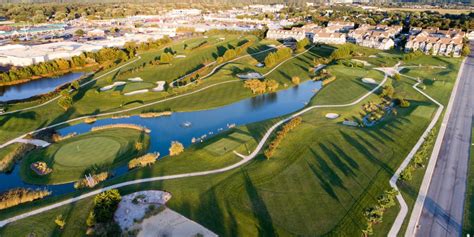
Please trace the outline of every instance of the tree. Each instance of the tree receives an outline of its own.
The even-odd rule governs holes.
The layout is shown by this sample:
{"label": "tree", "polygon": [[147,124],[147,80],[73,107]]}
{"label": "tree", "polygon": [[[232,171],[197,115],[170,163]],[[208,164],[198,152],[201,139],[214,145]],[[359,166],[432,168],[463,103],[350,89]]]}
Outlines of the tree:
{"label": "tree", "polygon": [[300,84],[300,80],[301,81],[299,77],[297,76],[293,76],[291,79],[292,83],[296,85]]}
{"label": "tree", "polygon": [[81,89],[80,88],[80,86],[79,81],[75,80],[77,81],[73,81],[71,84],[71,88],[75,90]]}
{"label": "tree", "polygon": [[62,107],[66,112],[71,106],[72,108],[73,101],[72,97],[70,94],[68,89],[67,89],[60,91],[60,97],[57,102],[60,107]]}
{"label": "tree", "polygon": [[86,225],[89,227],[93,227],[95,224],[95,216],[93,211],[91,211],[88,216],[86,220]]}
{"label": "tree", "polygon": [[394,74],[393,79],[397,81],[398,81],[402,78],[401,77],[399,73],[395,73],[397,74]]}
{"label": "tree", "polygon": [[383,97],[387,97],[392,98],[395,92],[395,91],[392,85],[386,85],[385,87],[384,85],[382,92],[380,96]]}
{"label": "tree", "polygon": [[62,230],[64,227],[66,223],[65,220],[62,215],[58,215],[55,220],[55,222],[60,229]]}
{"label": "tree", "polygon": [[99,223],[106,223],[111,221],[116,210],[121,200],[121,195],[117,189],[111,189],[113,190],[108,190],[101,193],[95,196],[94,201],[93,215],[95,216],[95,221]]}
{"label": "tree", "polygon": [[77,36],[81,37],[85,35],[85,31],[81,29],[79,29],[77,30],[73,33]]}
{"label": "tree", "polygon": [[279,85],[279,83],[277,81],[273,80],[266,80],[265,83],[266,83],[266,87],[269,92],[274,92],[278,89]]}
{"label": "tree", "polygon": [[174,156],[178,155],[184,151],[184,145],[177,141],[173,141],[171,144],[171,148],[170,146],[169,151],[170,156]]}
{"label": "tree", "polygon": [[461,54],[462,56],[466,56],[470,55],[471,51],[468,44],[464,44],[463,48],[462,49]]}
{"label": "tree", "polygon": [[297,42],[296,47],[296,51],[300,52],[304,50],[306,46],[310,44],[310,42],[308,38],[305,38]]}

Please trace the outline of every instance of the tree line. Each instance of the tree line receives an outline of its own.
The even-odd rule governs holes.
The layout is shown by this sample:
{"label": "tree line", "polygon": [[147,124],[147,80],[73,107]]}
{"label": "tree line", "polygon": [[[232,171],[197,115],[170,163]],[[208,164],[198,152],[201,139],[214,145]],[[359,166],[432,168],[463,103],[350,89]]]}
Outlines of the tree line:
{"label": "tree line", "polygon": [[271,67],[284,60],[291,57],[292,55],[292,51],[290,48],[286,47],[281,47],[283,48],[279,48],[276,52],[272,52],[267,55],[264,60],[265,66],[267,67]]}
{"label": "tree line", "polygon": [[276,136],[270,143],[268,147],[264,152],[265,158],[270,159],[274,154],[274,152],[278,147],[283,139],[288,133],[299,125],[300,125],[302,121],[302,117],[295,117],[285,124],[280,131],[278,131]]}
{"label": "tree line", "polygon": [[94,52],[85,52],[78,56],[74,56],[69,59],[57,59],[28,66],[22,67],[13,67],[6,72],[0,72],[0,83],[6,84],[21,80],[37,79],[43,77],[51,75],[53,76],[66,73],[78,68],[82,68],[91,65],[98,65],[102,67],[114,65],[118,64],[131,58],[134,54],[125,49],[113,48],[104,48]]}

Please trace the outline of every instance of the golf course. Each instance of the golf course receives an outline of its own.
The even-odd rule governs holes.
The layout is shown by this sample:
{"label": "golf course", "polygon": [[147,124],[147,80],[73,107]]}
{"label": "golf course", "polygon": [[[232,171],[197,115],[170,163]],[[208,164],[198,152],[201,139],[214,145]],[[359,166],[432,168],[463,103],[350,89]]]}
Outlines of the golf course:
{"label": "golf course", "polygon": [[[342,60],[324,65],[325,73],[335,76],[335,80],[323,85],[304,106],[319,106],[300,115],[302,122],[286,134],[270,159],[262,153],[279,134],[273,131],[259,153],[247,163],[228,171],[193,177],[171,179],[133,184],[118,188],[122,195],[148,189],[165,190],[174,196],[166,206],[222,236],[360,236],[367,225],[365,211],[376,204],[385,191],[390,189],[389,180],[418,140],[433,118],[437,105],[412,87],[418,82],[408,77],[418,78],[422,83],[417,87],[443,104],[447,104],[462,59],[424,55],[413,59],[405,59],[398,50],[382,51],[354,46],[358,54],[353,58],[366,62],[366,66],[355,66]],[[299,86],[291,79],[298,76],[302,82],[310,80],[319,74],[313,69],[321,64],[317,60],[328,58],[339,47],[325,45],[308,47],[272,68],[255,66],[269,53],[282,46],[279,42],[259,39],[252,35],[242,36],[229,34],[179,40],[156,50],[140,52],[134,62],[101,78],[73,92],[73,106],[65,112],[54,102],[40,107],[0,116],[0,144],[22,135],[50,125],[57,129],[83,122],[82,117],[92,115],[98,119],[134,115],[144,112],[169,110],[175,112],[208,110],[250,98],[260,99],[265,95],[254,95],[236,75],[245,72],[258,72],[265,75],[265,79],[277,81],[279,90],[291,90]],[[36,184],[58,184],[76,181],[87,173],[109,170],[145,153],[152,140],[142,131],[123,128],[116,128],[88,132],[53,143],[48,147],[29,152],[19,163],[24,182]],[[100,183],[94,189],[146,178],[201,172],[224,168],[240,162],[242,158],[234,153],[249,155],[275,123],[290,115],[230,127],[230,128],[189,146],[179,155],[162,157],[153,165],[129,171]],[[89,197],[10,223],[0,229],[0,235],[27,236],[82,236],[87,230],[86,220],[94,204],[93,197]],[[212,63],[227,50],[237,48],[249,42],[249,46],[232,61],[222,63],[211,75],[187,86],[170,88],[162,92],[151,92],[123,97],[122,93],[152,88],[157,81],[171,82],[207,65],[211,68],[217,66]],[[0,218],[4,219],[83,194],[88,191],[79,190],[74,192],[20,205],[0,212]],[[391,97],[399,101],[409,101],[408,107],[393,103],[381,118],[369,126],[364,126],[366,104],[386,104],[386,92],[392,88]],[[411,181],[400,181],[401,193],[411,209],[425,170],[415,169]],[[386,236],[399,210],[398,204],[383,211],[383,221],[373,224],[373,236]],[[168,64],[146,66],[139,70],[132,70],[164,53],[165,49],[187,57],[176,57]],[[53,170],[50,174],[41,176],[30,170],[30,164],[42,160]],[[103,92],[99,88],[139,76],[144,82],[128,82],[124,86]],[[403,67],[400,78],[385,74],[380,68],[391,68],[398,64]],[[10,111],[40,104],[35,101],[11,105]],[[67,224],[59,231],[53,220],[61,214]],[[338,114],[339,118],[329,119],[324,116],[329,113]],[[86,80],[108,73],[102,70]],[[369,78],[377,84],[363,83],[363,78]],[[143,144],[143,149],[136,149],[136,142]],[[359,126],[347,125],[348,120]]]}
{"label": "golf course", "polygon": [[[135,157],[139,156],[145,152],[149,143],[149,137],[144,132],[126,128],[114,128],[90,132],[72,137],[55,143],[44,149],[32,151],[26,156],[21,164],[21,172],[23,179],[27,182],[37,184],[58,184],[76,181],[89,173],[93,174],[105,170],[109,170]],[[42,176],[35,173],[30,167],[32,162],[43,161],[54,171],[49,174]],[[140,150],[136,149],[135,144],[142,144]]]}

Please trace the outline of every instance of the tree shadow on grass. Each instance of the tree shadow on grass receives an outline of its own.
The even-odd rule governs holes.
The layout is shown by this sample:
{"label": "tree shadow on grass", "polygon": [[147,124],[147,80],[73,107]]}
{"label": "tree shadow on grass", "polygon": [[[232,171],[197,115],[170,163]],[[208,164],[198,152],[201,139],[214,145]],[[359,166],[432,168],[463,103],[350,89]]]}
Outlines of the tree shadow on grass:
{"label": "tree shadow on grass", "polygon": [[341,134],[344,139],[361,153],[363,157],[365,157],[374,164],[378,165],[379,166],[385,170],[390,174],[394,173],[393,169],[391,168],[385,163],[378,159],[371,153],[369,149],[368,149],[361,143],[356,139],[344,132],[340,131]]}
{"label": "tree shadow on grass", "polygon": [[[214,187],[202,194],[199,207],[194,210],[190,210],[192,209],[188,207],[187,214],[181,213],[193,219],[211,230],[216,233],[223,236],[237,236],[238,231],[236,222],[232,214],[232,207],[226,207],[222,206],[221,199],[217,198],[216,190]],[[230,220],[224,215],[224,211],[231,215],[231,220],[230,226],[228,222]]]}
{"label": "tree shadow on grass", "polygon": [[14,119],[24,119],[33,120],[37,119],[37,114],[35,111],[31,111],[23,112],[20,111],[9,115],[2,116],[0,120],[0,126],[2,126],[6,124],[9,120]]}
{"label": "tree shadow on grass", "polygon": [[[272,50],[268,50],[269,49],[269,47],[265,45],[258,45],[260,46],[250,48],[250,47],[247,49],[247,53],[256,60],[260,62],[263,62],[265,58],[269,53],[274,52],[278,49],[273,48]],[[263,50],[267,50],[267,51],[266,51]]]}
{"label": "tree shadow on grass", "polygon": [[331,161],[335,167],[336,167],[346,176],[356,176],[355,174],[349,166],[344,162],[343,162],[337,154],[326,146],[324,144],[320,143],[319,145],[322,150],[327,156]]}
{"label": "tree shadow on grass", "polygon": [[244,186],[251,203],[251,208],[253,211],[254,216],[258,222],[258,236],[276,236],[276,231],[273,225],[272,218],[268,210],[265,202],[258,192],[258,191],[252,180],[246,171],[242,169],[242,174],[244,178]]}
{"label": "tree shadow on grass", "polygon": [[323,172],[312,164],[307,161],[306,162],[309,168],[314,175],[317,179],[319,183],[322,187],[326,193],[334,199],[338,201],[339,201],[339,198],[338,198],[336,193],[333,188],[332,184],[322,175]]}
{"label": "tree shadow on grass", "polygon": [[352,158],[348,155],[347,155],[345,151],[342,150],[339,146],[332,142],[330,142],[334,151],[341,157],[353,168],[357,170],[359,169],[359,166],[357,162]]}

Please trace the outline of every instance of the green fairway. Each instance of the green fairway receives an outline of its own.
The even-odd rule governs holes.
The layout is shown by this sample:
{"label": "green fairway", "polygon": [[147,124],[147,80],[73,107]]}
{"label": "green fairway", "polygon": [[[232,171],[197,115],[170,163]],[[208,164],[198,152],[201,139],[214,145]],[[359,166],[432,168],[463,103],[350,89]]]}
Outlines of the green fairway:
{"label": "green fairway", "polygon": [[215,142],[205,147],[205,149],[217,155],[222,155],[226,153],[234,150],[238,147],[252,138],[252,137],[243,133],[233,133],[227,137],[222,138]]}
{"label": "green fairway", "polygon": [[[143,153],[148,145],[149,141],[148,135],[136,130],[124,128],[109,129],[91,132],[80,135],[55,143],[44,149],[33,151],[26,156],[21,164],[21,173],[23,178],[26,182],[38,184],[53,184],[70,182],[75,181],[84,176],[88,172],[94,173],[103,170],[107,170],[116,166]],[[30,164],[37,161],[44,161],[54,170],[51,174],[44,176],[39,176],[30,169]],[[142,151],[137,151],[134,146],[136,142],[140,142],[144,144]]]}
{"label": "green fairway", "polygon": [[[408,108],[397,107],[397,113],[389,114],[379,123],[372,127],[361,128],[341,125],[345,119],[360,120],[362,104],[372,101],[380,101],[379,91],[353,106],[315,109],[304,114],[302,124],[286,135],[272,158],[267,160],[262,154],[239,168],[222,173],[196,177],[143,183],[121,188],[122,194],[149,189],[166,190],[174,195],[166,205],[222,236],[360,236],[365,224],[364,210],[376,204],[378,198],[389,187],[389,180],[430,122],[437,106],[411,87],[416,83],[405,77],[398,81],[390,79],[386,83],[393,85],[397,95],[411,101]],[[91,166],[112,166],[123,161],[122,148],[133,144],[120,139],[129,135],[128,141],[138,138],[129,134],[108,136],[92,133],[72,138],[31,154],[24,161],[21,169],[24,179],[43,183],[77,179]],[[163,157],[152,166],[130,171],[123,175],[99,184],[100,187],[137,179],[211,170],[225,167],[242,160],[231,151],[247,154],[253,150],[267,129],[281,118],[276,118],[235,128],[187,148],[184,153],[174,157]],[[17,129],[0,136],[0,141],[18,133],[92,112],[108,112],[123,108],[128,108],[169,96],[176,91],[155,95],[144,94],[130,97],[129,101],[110,92],[106,104],[97,105],[97,101],[104,102],[104,93],[97,93],[93,90],[86,90],[78,96],[72,112],[63,113],[55,104],[49,114],[40,109],[0,118],[1,130]],[[235,77],[236,73],[251,69],[265,74],[271,69],[255,67],[261,58],[257,56],[240,59],[224,66],[194,89],[225,81],[232,82],[213,87],[205,91],[151,106],[147,109],[183,111],[204,109],[224,105],[253,95]],[[24,236],[33,233],[37,235],[82,236],[87,228],[84,221],[92,204],[92,197],[76,203],[70,204],[10,224],[0,230],[0,235]],[[311,101],[310,105],[348,104],[354,101],[375,87],[360,80],[366,76],[381,82],[384,75],[372,67],[358,68],[335,64],[326,67],[337,79],[321,89]],[[409,65],[439,63],[447,68],[429,70],[411,67],[406,73],[425,80],[425,92],[446,104],[461,60],[425,56],[405,63]],[[289,61],[265,77],[280,82],[279,90],[292,85],[291,76],[298,76],[305,81],[315,76],[308,69],[314,66],[313,59],[330,54],[330,47],[322,46]],[[356,59],[368,61],[375,66],[394,64],[403,57],[395,51],[381,54],[378,50],[368,49]],[[188,57],[177,59],[192,64],[192,53],[213,48],[202,39],[188,41],[186,50],[182,42],[173,48]],[[4,218],[69,197],[78,195],[81,191],[61,197],[42,200],[0,212],[0,217]],[[374,236],[386,236],[400,207],[395,206],[385,212],[382,222],[374,225]],[[414,181],[399,188],[411,208],[423,173],[422,168],[414,173]],[[54,170],[48,177],[35,177],[28,167],[34,160],[45,160]],[[157,68],[139,73],[151,84],[166,70]],[[62,232],[54,227],[52,218],[60,213],[69,221]],[[328,113],[338,113],[340,117],[331,121],[324,117]],[[77,150],[87,149],[87,157],[78,156]],[[263,41],[258,41],[251,49],[263,46]],[[97,88],[107,83],[99,82],[89,88]],[[94,154],[97,149],[110,155]],[[169,79],[179,74],[169,71]],[[433,77],[439,79],[430,83]],[[121,144],[117,149],[115,142]]]}

